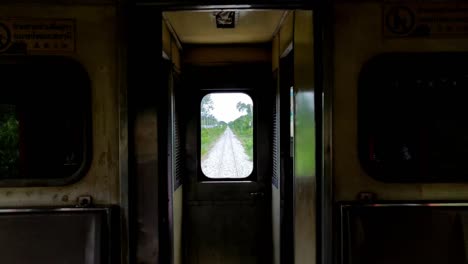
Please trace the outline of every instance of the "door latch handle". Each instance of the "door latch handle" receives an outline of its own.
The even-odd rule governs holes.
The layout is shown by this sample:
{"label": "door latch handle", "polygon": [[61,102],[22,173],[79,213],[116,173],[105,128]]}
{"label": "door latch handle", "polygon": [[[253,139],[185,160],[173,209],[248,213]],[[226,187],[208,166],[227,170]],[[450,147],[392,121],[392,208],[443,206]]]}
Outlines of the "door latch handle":
{"label": "door latch handle", "polygon": [[264,197],[264,193],[262,192],[254,192],[250,193],[250,196],[254,198],[257,198]]}

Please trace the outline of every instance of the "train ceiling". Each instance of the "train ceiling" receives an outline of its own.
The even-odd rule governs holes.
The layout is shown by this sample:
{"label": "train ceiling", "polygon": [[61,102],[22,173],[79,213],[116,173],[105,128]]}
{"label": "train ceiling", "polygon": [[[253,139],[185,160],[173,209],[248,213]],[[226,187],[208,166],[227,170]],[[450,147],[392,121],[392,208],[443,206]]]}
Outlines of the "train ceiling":
{"label": "train ceiling", "polygon": [[274,35],[287,11],[281,10],[241,10],[237,11],[187,11],[165,12],[164,17],[169,26],[172,27],[181,42],[185,44],[234,44],[261,43],[271,41]]}

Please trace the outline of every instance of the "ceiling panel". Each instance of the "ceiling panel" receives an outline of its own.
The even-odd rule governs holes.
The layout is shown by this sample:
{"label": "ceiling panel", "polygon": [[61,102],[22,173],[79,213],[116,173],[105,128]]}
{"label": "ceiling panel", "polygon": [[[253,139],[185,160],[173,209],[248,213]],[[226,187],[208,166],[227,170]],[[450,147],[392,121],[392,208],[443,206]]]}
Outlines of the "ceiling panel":
{"label": "ceiling panel", "polygon": [[236,11],[236,23],[235,28],[217,28],[216,24],[215,11],[187,11],[167,12],[163,13],[166,20],[174,30],[182,43],[191,44],[225,44],[230,43],[234,44],[247,43],[256,43],[267,42],[271,40],[286,11],[278,10],[270,10],[266,11]]}

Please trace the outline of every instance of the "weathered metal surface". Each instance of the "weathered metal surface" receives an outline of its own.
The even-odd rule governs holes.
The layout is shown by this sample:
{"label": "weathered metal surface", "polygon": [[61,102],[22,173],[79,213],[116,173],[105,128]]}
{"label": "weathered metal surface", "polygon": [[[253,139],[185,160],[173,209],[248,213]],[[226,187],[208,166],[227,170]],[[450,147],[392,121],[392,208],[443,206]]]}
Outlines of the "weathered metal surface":
{"label": "weathered metal surface", "polygon": [[335,201],[355,200],[358,193],[362,191],[374,192],[382,200],[416,200],[429,199],[436,200],[441,199],[456,200],[468,198],[467,183],[449,184],[442,183],[434,184],[402,184],[394,183],[390,184],[377,181],[366,174],[362,168],[358,159],[357,148],[357,95],[358,77],[364,63],[374,56],[384,52],[412,52],[467,51],[468,43],[467,38],[442,38],[438,37],[385,39],[383,34],[382,27],[382,3],[377,1],[359,2],[353,3],[342,1],[335,4],[334,11],[334,63],[333,118],[333,171],[335,187]]}
{"label": "weathered metal surface", "polygon": [[0,207],[9,206],[17,207],[34,206],[47,206],[51,205],[60,206],[75,204],[78,197],[85,195],[92,196],[95,204],[119,204],[119,122],[117,77],[116,8],[112,6],[66,6],[40,5],[1,5],[0,10],[0,17],[9,17],[47,18],[49,19],[58,18],[75,19],[77,25],[76,38],[76,52],[72,54],[65,54],[81,63],[88,73],[91,81],[92,91],[92,157],[91,166],[88,172],[81,180],[70,186],[56,187],[4,188],[0,188]]}
{"label": "weathered metal surface", "polygon": [[317,111],[315,101],[316,92],[315,79],[313,14],[312,11],[295,11],[294,44],[294,87],[295,91],[294,136],[294,260],[296,264],[309,263],[316,263],[316,253],[317,249],[316,236],[316,220],[317,216],[316,199],[316,184],[317,168],[316,153],[317,131],[315,115]]}

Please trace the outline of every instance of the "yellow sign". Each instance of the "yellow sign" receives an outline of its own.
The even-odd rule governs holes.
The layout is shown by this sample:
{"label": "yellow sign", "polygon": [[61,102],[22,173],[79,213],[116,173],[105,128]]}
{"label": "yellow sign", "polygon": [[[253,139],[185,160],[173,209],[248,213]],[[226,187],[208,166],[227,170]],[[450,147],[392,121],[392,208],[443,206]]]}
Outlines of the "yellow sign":
{"label": "yellow sign", "polygon": [[0,53],[55,53],[59,52],[62,53],[75,52],[75,29],[76,31],[75,21],[71,19],[0,19]]}
{"label": "yellow sign", "polygon": [[383,25],[384,37],[468,37],[468,2],[427,2],[421,1],[413,3],[403,3],[393,2],[384,4],[383,17]]}

